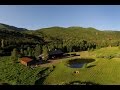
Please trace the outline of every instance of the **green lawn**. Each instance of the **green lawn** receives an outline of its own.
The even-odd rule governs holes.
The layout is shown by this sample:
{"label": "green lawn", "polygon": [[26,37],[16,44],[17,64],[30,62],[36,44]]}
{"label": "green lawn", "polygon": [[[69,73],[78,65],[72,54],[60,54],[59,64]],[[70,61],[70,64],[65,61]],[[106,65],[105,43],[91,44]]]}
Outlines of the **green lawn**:
{"label": "green lawn", "polygon": [[[116,55],[120,54],[120,49],[117,47],[110,47],[112,48],[108,47],[110,48],[104,48],[93,51],[85,52],[87,51],[83,52],[80,52],[81,57],[84,58],[91,58],[95,59],[95,61],[91,63],[90,63],[86,66],[94,65],[95,65],[95,66],[88,68],[81,68],[75,69],[77,68],[71,68],[66,66],[66,62],[70,59],[64,60],[61,62],[57,64],[56,63],[56,67],[52,73],[50,73],[48,77],[46,77],[45,81],[44,79],[44,84],[48,84],[53,85],[60,84],[60,85],[74,81],[90,82],[99,83],[97,84],[107,85],[107,84],[111,85],[112,83],[112,85],[116,84],[114,85],[120,84],[120,58],[116,57],[118,58],[115,57],[111,59],[103,58],[97,58],[98,54],[99,56],[102,55],[114,55],[112,54]],[[75,71],[76,71],[77,70],[81,73],[77,74],[72,73]]]}

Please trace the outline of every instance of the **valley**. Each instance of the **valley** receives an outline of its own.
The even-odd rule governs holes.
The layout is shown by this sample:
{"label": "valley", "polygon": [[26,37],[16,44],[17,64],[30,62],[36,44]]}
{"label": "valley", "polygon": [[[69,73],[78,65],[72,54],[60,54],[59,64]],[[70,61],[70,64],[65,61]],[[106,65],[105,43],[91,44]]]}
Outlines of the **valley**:
{"label": "valley", "polygon": [[[0,24],[0,84],[2,85],[6,84],[11,85],[74,85],[119,85],[120,83],[120,60],[120,31],[101,31],[94,28],[72,27],[65,28],[63,27],[54,27],[44,28],[36,30],[29,30],[3,24]],[[78,65],[78,68],[76,65],[70,66],[70,62],[72,62]],[[82,66],[79,66],[82,62],[84,62]],[[72,61],[76,60],[77,62]],[[89,60],[93,60],[92,62]],[[90,63],[85,63],[88,62]]]}

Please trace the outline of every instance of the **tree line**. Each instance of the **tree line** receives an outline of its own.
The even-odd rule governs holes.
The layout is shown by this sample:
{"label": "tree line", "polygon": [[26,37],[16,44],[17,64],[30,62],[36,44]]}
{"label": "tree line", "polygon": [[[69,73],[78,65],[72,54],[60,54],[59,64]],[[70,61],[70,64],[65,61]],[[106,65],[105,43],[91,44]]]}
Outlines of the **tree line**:
{"label": "tree line", "polygon": [[14,31],[4,30],[1,29],[0,32],[0,54],[8,55],[12,55],[11,51],[12,52],[17,52],[19,53],[19,57],[22,56],[31,56],[36,57],[44,52],[44,53],[48,54],[48,51],[56,49],[60,49],[64,52],[76,52],[80,51],[93,50],[97,48],[99,48],[111,46],[119,46],[120,44],[120,32],[116,31],[100,31],[96,29],[92,28],[73,27],[71,27],[65,28],[61,27],[52,27],[48,28],[44,28],[39,30],[31,31],[30,30],[23,32]]}

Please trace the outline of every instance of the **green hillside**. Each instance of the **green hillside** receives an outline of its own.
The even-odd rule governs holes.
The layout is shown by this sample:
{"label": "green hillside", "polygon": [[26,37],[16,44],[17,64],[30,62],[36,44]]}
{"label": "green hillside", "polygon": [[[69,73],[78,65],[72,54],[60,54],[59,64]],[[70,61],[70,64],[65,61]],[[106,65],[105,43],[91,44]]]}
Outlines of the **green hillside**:
{"label": "green hillside", "polygon": [[89,27],[91,28],[74,27],[70,27],[66,28],[62,27],[50,27],[48,28],[43,28],[32,32],[32,34],[39,36],[43,38],[44,38],[45,41],[49,42],[48,46],[50,47],[52,46],[56,48],[64,48],[63,51],[69,51],[67,52],[73,51],[77,51],[88,50],[98,48],[110,46],[119,46],[120,42],[120,32],[118,31],[101,31],[94,28]]}
{"label": "green hillside", "polygon": [[82,51],[88,50],[92,50],[98,48],[106,47],[111,46],[119,46],[120,42],[120,31],[101,31],[91,27],[87,28],[79,27],[74,27],[74,26],[66,28],[64,27],[54,27],[44,28],[36,30],[29,30],[21,28],[16,28],[18,27],[11,26],[4,24],[0,24],[0,42],[2,39],[6,40],[7,43],[14,44],[12,43],[16,44],[17,43],[21,45],[21,43],[26,43],[30,44],[31,43],[35,45],[39,43],[39,44],[46,45],[47,45],[48,49],[52,50],[53,49],[58,48],[65,52]]}
{"label": "green hillside", "polygon": [[20,28],[13,26],[1,23],[0,24],[0,29],[4,30],[8,29],[6,30],[15,31],[21,31],[19,32],[23,31],[27,31],[28,30],[24,28]]}

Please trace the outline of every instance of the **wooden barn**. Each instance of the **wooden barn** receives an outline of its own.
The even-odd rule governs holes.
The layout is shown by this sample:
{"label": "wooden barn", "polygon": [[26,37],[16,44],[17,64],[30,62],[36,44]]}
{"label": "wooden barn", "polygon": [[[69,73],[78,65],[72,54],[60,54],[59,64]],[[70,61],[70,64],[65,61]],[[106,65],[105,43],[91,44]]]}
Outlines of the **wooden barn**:
{"label": "wooden barn", "polygon": [[29,66],[34,64],[34,60],[31,58],[27,57],[23,57],[21,58],[20,59],[20,63],[24,65]]}

